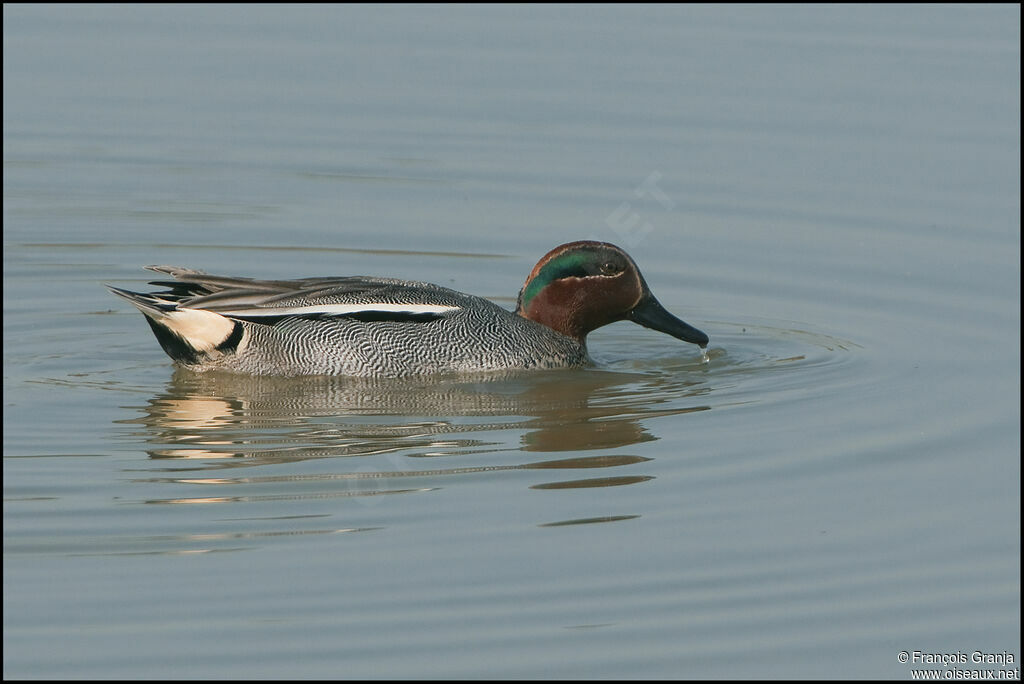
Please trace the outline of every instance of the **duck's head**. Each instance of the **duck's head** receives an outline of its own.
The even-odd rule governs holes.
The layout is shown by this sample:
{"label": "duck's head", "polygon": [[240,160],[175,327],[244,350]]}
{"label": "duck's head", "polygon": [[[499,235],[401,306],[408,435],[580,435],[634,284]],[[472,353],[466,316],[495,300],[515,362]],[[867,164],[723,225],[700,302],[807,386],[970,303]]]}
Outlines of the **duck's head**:
{"label": "duck's head", "polygon": [[589,332],[612,322],[628,319],[647,327],[706,348],[709,340],[707,335],[671,314],[654,297],[631,257],[613,244],[594,241],[579,241],[561,245],[547,253],[532,270],[518,296],[516,313],[535,322],[545,325],[582,343]]}

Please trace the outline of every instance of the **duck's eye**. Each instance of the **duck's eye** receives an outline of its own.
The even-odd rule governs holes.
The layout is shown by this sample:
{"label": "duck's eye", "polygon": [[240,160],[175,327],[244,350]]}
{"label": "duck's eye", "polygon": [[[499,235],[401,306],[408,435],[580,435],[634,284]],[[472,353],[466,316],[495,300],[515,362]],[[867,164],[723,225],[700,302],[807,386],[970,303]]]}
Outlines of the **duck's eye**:
{"label": "duck's eye", "polygon": [[600,272],[604,275],[613,275],[621,272],[622,268],[618,264],[608,261],[610,262],[605,262],[600,265]]}

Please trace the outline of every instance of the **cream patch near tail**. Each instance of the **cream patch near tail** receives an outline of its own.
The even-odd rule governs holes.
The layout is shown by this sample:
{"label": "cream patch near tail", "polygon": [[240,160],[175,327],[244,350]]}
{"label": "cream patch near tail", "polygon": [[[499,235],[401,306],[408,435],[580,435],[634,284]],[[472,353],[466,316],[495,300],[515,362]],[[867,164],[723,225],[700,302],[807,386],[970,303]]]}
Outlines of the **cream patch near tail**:
{"label": "cream patch near tail", "polygon": [[235,329],[235,322],[219,314],[199,309],[181,308],[173,311],[165,312],[142,311],[171,332],[179,337],[197,352],[210,353],[229,339]]}

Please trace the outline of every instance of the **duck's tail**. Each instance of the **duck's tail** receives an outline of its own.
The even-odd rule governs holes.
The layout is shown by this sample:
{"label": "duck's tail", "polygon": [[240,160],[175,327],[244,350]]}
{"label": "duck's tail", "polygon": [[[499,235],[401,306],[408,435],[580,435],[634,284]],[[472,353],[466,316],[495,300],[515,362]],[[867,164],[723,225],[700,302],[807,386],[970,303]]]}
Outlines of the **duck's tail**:
{"label": "duck's tail", "polygon": [[244,327],[240,322],[207,310],[181,307],[177,296],[163,293],[140,293],[106,285],[112,293],[129,301],[143,313],[162,348],[173,360],[190,365],[221,356],[225,353],[236,351],[244,335]]}

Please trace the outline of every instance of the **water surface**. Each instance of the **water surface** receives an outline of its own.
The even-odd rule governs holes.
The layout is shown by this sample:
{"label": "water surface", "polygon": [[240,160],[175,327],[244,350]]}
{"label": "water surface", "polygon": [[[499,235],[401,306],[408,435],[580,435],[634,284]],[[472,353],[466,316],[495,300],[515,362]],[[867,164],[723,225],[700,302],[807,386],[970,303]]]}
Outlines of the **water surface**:
{"label": "water surface", "polygon": [[[18,678],[547,678],[910,678],[900,651],[1010,653],[1020,661],[1020,15],[1018,7],[381,6],[237,7],[4,6],[4,677]],[[252,378],[174,370],[139,315],[102,286],[146,287],[145,264],[178,264],[217,273],[271,278],[367,274],[432,281],[510,306],[536,259],[560,243],[592,237],[625,247],[665,307],[711,336],[709,352],[623,321],[591,335],[592,369],[386,381]]]}

